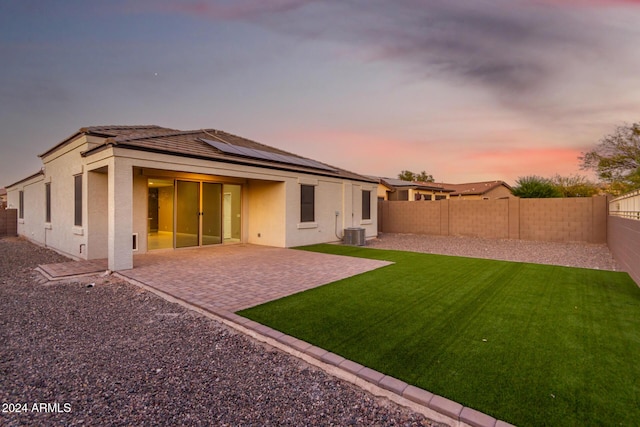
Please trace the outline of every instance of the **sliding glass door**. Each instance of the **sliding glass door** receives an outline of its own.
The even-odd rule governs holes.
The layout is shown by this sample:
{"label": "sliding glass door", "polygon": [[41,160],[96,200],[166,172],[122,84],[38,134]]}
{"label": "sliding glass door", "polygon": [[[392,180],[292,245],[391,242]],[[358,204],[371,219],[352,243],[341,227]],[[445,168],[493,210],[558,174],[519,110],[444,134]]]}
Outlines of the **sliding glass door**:
{"label": "sliding glass door", "polygon": [[149,249],[194,247],[240,241],[241,218],[240,211],[240,198],[241,186],[208,182],[179,180],[168,180],[150,179],[148,194],[149,223],[148,228],[148,245]]}
{"label": "sliding glass door", "polygon": [[176,248],[195,246],[199,246],[200,214],[200,182],[182,181],[178,180],[176,187],[176,221],[175,244]]}
{"label": "sliding glass door", "polygon": [[207,245],[222,243],[222,230],[221,203],[222,185],[219,184],[203,182],[202,185],[202,234],[201,245]]}

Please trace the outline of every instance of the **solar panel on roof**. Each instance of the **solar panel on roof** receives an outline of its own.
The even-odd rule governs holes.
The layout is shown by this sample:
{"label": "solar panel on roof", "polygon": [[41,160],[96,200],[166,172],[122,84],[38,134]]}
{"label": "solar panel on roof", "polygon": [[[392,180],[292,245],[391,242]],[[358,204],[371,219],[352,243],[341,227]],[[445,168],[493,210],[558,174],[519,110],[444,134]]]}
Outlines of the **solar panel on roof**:
{"label": "solar panel on roof", "polygon": [[235,155],[257,159],[273,161],[294,165],[309,167],[322,170],[335,171],[335,170],[321,163],[314,160],[276,153],[245,147],[235,145],[217,141],[201,138],[200,140],[227,154]]}
{"label": "solar panel on roof", "polygon": [[211,140],[203,139],[201,139],[202,141],[227,154],[243,155],[243,153],[236,149],[234,146],[220,142]]}

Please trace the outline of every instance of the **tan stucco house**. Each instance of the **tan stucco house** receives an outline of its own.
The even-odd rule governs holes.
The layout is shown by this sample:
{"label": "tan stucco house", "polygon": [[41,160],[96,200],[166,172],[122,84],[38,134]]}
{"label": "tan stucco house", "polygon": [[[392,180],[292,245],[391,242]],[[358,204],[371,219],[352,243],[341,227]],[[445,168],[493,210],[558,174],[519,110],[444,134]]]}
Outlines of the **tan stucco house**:
{"label": "tan stucco house", "polygon": [[378,178],[378,190],[377,192],[379,200],[406,201],[427,201],[448,199],[450,194],[453,190],[445,188],[445,186],[429,182],[407,181],[391,178]]}
{"label": "tan stucco house", "polygon": [[457,184],[411,181],[389,178],[383,178],[369,177],[378,181],[377,194],[379,200],[402,201],[427,201],[451,199],[484,200],[511,198],[515,197],[512,193],[512,188],[503,181],[499,180]]}
{"label": "tan stucco house", "polygon": [[94,126],[83,128],[39,156],[44,164],[41,171],[7,187],[9,207],[18,208],[18,233],[33,241],[55,249],[76,259],[107,259],[110,270],[132,269],[134,254],[154,250],[196,247],[237,242],[282,247],[289,247],[340,240],[344,228],[364,228],[366,237],[377,236],[377,182],[370,178],[215,129],[183,131],[155,126]]}
{"label": "tan stucco house", "polygon": [[451,198],[459,199],[480,200],[489,200],[511,198],[516,198],[512,193],[512,189],[506,182],[499,180],[495,180],[493,181],[488,181],[457,184],[441,184],[444,186],[452,190]]}

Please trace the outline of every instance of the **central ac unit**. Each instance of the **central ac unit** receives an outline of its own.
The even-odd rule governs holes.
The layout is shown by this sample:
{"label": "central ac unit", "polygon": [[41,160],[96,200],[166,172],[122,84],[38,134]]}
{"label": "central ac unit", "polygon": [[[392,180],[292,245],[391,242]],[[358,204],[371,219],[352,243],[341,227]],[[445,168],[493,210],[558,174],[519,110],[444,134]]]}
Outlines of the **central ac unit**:
{"label": "central ac unit", "polygon": [[365,246],[365,229],[363,228],[351,227],[344,230],[344,234],[343,241],[345,245],[360,246]]}

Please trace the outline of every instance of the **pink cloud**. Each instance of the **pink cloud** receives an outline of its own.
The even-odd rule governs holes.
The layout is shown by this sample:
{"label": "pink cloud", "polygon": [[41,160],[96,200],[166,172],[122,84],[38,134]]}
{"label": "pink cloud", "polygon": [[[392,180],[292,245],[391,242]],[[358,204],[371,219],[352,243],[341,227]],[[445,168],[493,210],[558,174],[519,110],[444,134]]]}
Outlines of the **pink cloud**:
{"label": "pink cloud", "polygon": [[[579,169],[578,158],[582,151],[578,148],[565,148],[542,146],[540,142],[532,141],[528,142],[530,148],[501,148],[489,147],[487,142],[477,139],[473,144],[442,139],[434,140],[420,140],[402,135],[389,135],[348,130],[305,129],[279,132],[267,138],[266,142],[298,154],[312,158],[359,173],[381,176],[394,177],[402,170],[407,169],[416,172],[425,171],[433,175],[436,181],[451,182],[468,182],[499,179],[512,183],[520,176],[535,175],[550,177],[556,174],[564,175],[587,174]],[[520,140],[519,145],[526,142]]]}
{"label": "pink cloud", "polygon": [[578,158],[581,154],[580,149],[569,148],[541,147],[539,148],[526,148],[506,150],[487,150],[471,152],[461,157],[461,164],[473,165],[477,168],[488,170],[509,180],[514,180],[521,176],[534,175],[550,177],[556,174],[567,175],[579,173],[579,162]]}
{"label": "pink cloud", "polygon": [[258,16],[295,9],[307,3],[307,0],[272,0],[268,1],[254,0],[236,0],[231,2],[219,1],[191,1],[187,2],[175,1],[168,4],[167,9],[173,11],[195,16],[223,20],[235,20],[250,19]]}

